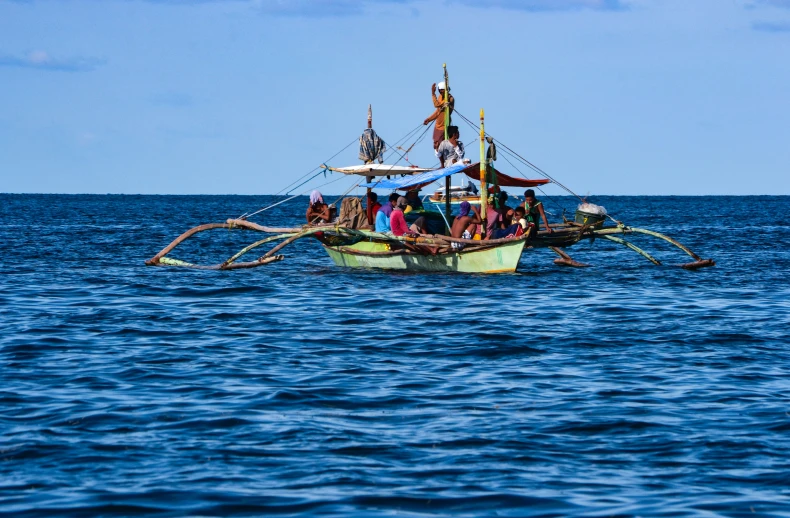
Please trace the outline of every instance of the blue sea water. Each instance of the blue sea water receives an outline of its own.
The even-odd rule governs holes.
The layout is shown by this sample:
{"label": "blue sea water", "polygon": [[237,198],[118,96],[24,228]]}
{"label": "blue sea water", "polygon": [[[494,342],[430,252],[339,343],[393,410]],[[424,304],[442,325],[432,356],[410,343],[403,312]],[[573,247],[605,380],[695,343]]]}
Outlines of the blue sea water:
{"label": "blue sea water", "polygon": [[[632,238],[667,264],[658,268],[627,249],[600,239],[568,249],[573,258],[594,265],[586,270],[555,267],[551,251],[526,251],[517,273],[504,275],[418,274],[335,268],[316,241],[301,240],[285,250],[285,261],[252,270],[222,272],[146,267],[143,263],[183,231],[199,223],[220,222],[273,201],[266,196],[106,196],[0,195],[0,516],[253,516],[262,515],[383,516],[790,516],[790,197],[600,197],[594,200],[626,223],[669,233],[718,266],[694,272],[672,266],[688,261],[683,254],[652,238]],[[176,250],[172,256],[215,264],[258,237],[251,232],[217,230]],[[259,223],[288,226],[302,222],[306,200],[295,200],[265,213]]]}

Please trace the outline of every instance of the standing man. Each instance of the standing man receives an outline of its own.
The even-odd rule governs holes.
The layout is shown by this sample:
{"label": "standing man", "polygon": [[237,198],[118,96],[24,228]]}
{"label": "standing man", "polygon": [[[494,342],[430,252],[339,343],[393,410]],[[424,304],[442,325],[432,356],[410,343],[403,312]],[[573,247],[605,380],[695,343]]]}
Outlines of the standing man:
{"label": "standing man", "polygon": [[536,235],[540,228],[540,219],[542,219],[545,224],[547,231],[552,232],[554,230],[550,227],[541,201],[537,200],[533,189],[529,189],[525,191],[525,201],[520,206],[524,206],[526,219],[529,225],[535,227],[533,235]]}
{"label": "standing man", "polygon": [[[439,82],[438,87],[439,96],[436,95],[437,86],[436,82],[431,86],[433,106],[435,107],[435,111],[424,121],[424,126],[435,120],[433,135],[433,139],[434,149],[436,150],[444,139],[445,121],[444,110],[445,106],[445,82]],[[447,89],[447,106],[449,106],[449,113],[451,117],[454,108],[454,98]]]}

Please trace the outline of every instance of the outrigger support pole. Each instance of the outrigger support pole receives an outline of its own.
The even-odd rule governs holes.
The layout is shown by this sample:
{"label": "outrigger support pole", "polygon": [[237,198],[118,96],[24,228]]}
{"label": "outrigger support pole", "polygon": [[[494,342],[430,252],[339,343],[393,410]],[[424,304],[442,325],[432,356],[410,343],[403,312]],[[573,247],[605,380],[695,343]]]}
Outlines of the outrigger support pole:
{"label": "outrigger support pole", "polygon": [[701,259],[698,255],[682,244],[666,235],[650,230],[634,227],[629,227],[622,225],[615,229],[610,229],[596,230],[591,233],[595,236],[599,236],[624,245],[639,253],[655,264],[661,264],[657,260],[634,245],[623,240],[610,235],[610,234],[615,233],[623,234],[628,233],[638,233],[648,235],[666,241],[682,250],[695,260],[689,263],[681,264],[681,268],[692,270],[705,267],[713,266],[717,263],[711,259]]}
{"label": "outrigger support pole", "polygon": [[[153,257],[144,263],[150,266],[174,266],[206,270],[229,270],[256,267],[282,260],[284,256],[274,254],[288,244],[300,238],[309,236],[322,229],[278,228],[266,227],[242,220],[227,220],[227,223],[217,223],[202,225],[193,228],[184,233]],[[199,265],[173,258],[166,257],[170,252],[187,239],[200,232],[224,227],[228,229],[238,228],[263,232],[280,233],[249,245],[222,263],[214,265]],[[241,256],[262,245],[277,240],[285,240],[255,261],[245,262],[236,262]]]}
{"label": "outrigger support pole", "polygon": [[692,257],[695,261],[690,263],[686,263],[680,266],[686,269],[695,269],[710,266],[715,266],[715,262],[711,259],[702,259],[696,254],[688,248],[677,241],[663,234],[645,229],[637,228],[630,228],[634,232],[649,235],[666,241],[674,245],[682,250]]}
{"label": "outrigger support pole", "polygon": [[252,268],[279,261],[284,259],[284,255],[275,255],[263,260],[254,261],[250,262],[236,263],[224,267],[220,264],[216,265],[199,265],[167,257],[162,257],[157,265],[175,266],[203,270],[232,270],[237,269]]}
{"label": "outrigger support pole", "polygon": [[630,228],[631,231],[648,235],[664,240],[674,245],[679,248],[685,252],[697,261],[701,261],[702,260],[699,256],[689,249],[680,243],[673,239],[667,236],[657,232],[639,228],[631,227]]}
{"label": "outrigger support pole", "polygon": [[604,235],[600,237],[602,237],[609,240],[614,242],[625,246],[638,253],[656,265],[661,265],[660,261],[653,257],[648,253],[630,242],[620,238],[614,236],[608,235]]}
{"label": "outrigger support pole", "polygon": [[565,266],[581,268],[592,266],[585,263],[581,263],[574,260],[565,252],[559,248],[554,246],[548,247],[560,257],[556,259],[555,258],[554,263],[558,265]]}

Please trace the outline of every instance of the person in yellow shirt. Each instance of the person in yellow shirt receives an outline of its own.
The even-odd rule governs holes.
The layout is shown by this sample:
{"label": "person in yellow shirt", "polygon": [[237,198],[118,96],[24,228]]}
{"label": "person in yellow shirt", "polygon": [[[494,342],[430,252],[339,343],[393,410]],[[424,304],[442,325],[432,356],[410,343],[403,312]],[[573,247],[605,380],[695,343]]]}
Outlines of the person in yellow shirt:
{"label": "person in yellow shirt", "polygon": [[[424,125],[428,125],[435,120],[433,135],[434,150],[436,150],[444,139],[445,121],[444,113],[445,105],[445,83],[441,81],[438,85],[438,98],[436,94],[437,88],[437,83],[432,84],[431,90],[432,92],[432,99],[435,110],[429,117],[424,120]],[[447,102],[451,116],[454,109],[454,97],[450,94],[448,88],[447,92],[448,96]]]}

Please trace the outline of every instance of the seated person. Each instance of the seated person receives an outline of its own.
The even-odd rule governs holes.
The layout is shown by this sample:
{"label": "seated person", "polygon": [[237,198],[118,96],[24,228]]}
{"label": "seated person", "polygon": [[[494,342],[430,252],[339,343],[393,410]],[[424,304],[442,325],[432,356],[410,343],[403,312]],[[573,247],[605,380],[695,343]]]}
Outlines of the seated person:
{"label": "seated person", "polygon": [[375,222],[376,214],[382,206],[378,201],[378,197],[377,193],[373,192],[369,192],[367,196],[366,215],[369,223],[372,224]]}
{"label": "seated person", "polygon": [[323,197],[318,190],[314,190],[310,196],[310,204],[307,210],[306,215],[307,224],[327,223],[331,222],[334,216],[332,207],[324,203]]}
{"label": "seated person", "polygon": [[394,193],[389,196],[388,202],[380,208],[376,214],[375,223],[375,231],[383,233],[391,231],[390,218],[394,207],[399,197],[397,193]]}
{"label": "seated person", "polygon": [[499,194],[499,205],[498,209],[502,215],[505,221],[513,216],[513,208],[508,206],[507,203],[509,196],[507,192],[501,191]]}
{"label": "seated person", "polygon": [[460,135],[459,130],[457,126],[448,126],[448,138],[441,143],[434,153],[440,161],[442,167],[447,167],[459,163],[470,163],[470,161],[464,158],[465,151],[463,144],[459,139]]}
{"label": "seated person", "polygon": [[[451,230],[451,236],[455,238],[472,239],[471,228],[478,224],[482,223],[478,209],[467,201],[463,201],[460,206],[458,215],[453,222]],[[463,248],[463,244],[457,243],[452,243],[452,248],[459,250]],[[472,216],[469,215],[470,211],[473,212]]]}
{"label": "seated person", "polygon": [[514,213],[513,217],[509,226],[503,229],[496,230],[493,234],[492,239],[499,239],[509,237],[517,237],[524,234],[524,233],[528,227],[528,223],[525,218],[525,209],[520,206],[513,211]]}
{"label": "seated person", "polygon": [[413,210],[423,210],[423,204],[419,196],[419,189],[413,189],[408,191],[406,195],[406,199],[408,204],[408,208],[405,212],[407,213]]}
{"label": "seated person", "polygon": [[427,227],[427,219],[423,216],[419,216],[410,227],[410,231],[416,234],[420,234],[425,235],[429,234]]}
{"label": "seated person", "polygon": [[504,219],[500,211],[497,210],[494,206],[494,195],[488,197],[488,203],[486,209],[486,236],[490,239],[494,232],[504,227]]}
{"label": "seated person", "polygon": [[410,233],[409,228],[405,221],[404,212],[408,205],[406,198],[401,196],[397,200],[390,217],[390,223],[392,234],[398,237]]}
{"label": "seated person", "polygon": [[528,227],[528,223],[525,217],[525,211],[523,207],[518,207],[512,211],[513,213],[511,221],[511,225],[515,225],[517,224],[522,227],[522,230],[526,231]]}

